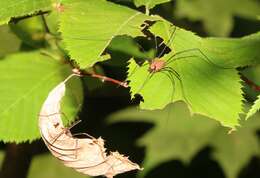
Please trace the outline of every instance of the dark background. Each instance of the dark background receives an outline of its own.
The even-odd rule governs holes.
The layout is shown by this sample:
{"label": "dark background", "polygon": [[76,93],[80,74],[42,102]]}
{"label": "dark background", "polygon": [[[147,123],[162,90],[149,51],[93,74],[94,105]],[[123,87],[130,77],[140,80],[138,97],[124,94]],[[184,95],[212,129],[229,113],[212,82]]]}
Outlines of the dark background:
{"label": "dark background", "polygon": [[[146,134],[152,131],[156,124],[142,121],[142,115],[139,122],[129,122],[125,121],[112,123],[107,124],[107,119],[110,114],[124,109],[128,107],[137,105],[140,101],[140,97],[131,100],[129,90],[106,83],[103,84],[95,79],[83,78],[85,98],[79,117],[84,121],[74,128],[72,132],[87,132],[96,137],[101,136],[107,141],[106,146],[111,150],[117,150],[125,154],[129,155],[132,160],[141,164],[146,160],[146,146],[141,146],[136,144],[137,140],[141,138]],[[255,7],[251,9],[247,3],[231,3],[234,1],[202,0],[190,0],[190,6],[183,4],[184,0],[175,0],[175,1],[156,6],[151,12],[153,14],[158,14],[180,27],[193,31],[202,36],[207,37],[211,36],[220,37],[240,37],[254,33],[260,30],[260,13],[255,13]],[[2,163],[1,178],[56,178],[87,177],[65,167],[51,156],[43,143],[40,139],[32,143],[17,144],[11,143],[7,144],[1,143],[1,152],[0,159]],[[146,170],[145,178],[171,177],[180,178],[227,178],[226,174],[222,167],[220,162],[213,158],[212,155],[215,150],[214,145],[209,144],[204,146],[193,156],[185,163],[183,160],[169,157],[168,161],[162,160],[155,166]],[[260,159],[259,155],[252,155],[246,164],[245,163],[237,174],[239,178],[260,178]],[[111,65],[109,62],[96,65],[102,69],[106,75],[119,79],[124,80],[126,73],[126,67]],[[238,70],[258,85],[260,85],[260,74],[259,65]],[[255,91],[249,86],[245,86],[246,97],[250,101],[254,100],[259,91]],[[112,56],[114,60],[120,57],[128,58],[128,55],[112,50]],[[122,4],[134,8],[131,0],[125,1],[114,0],[114,2]],[[137,172],[130,172],[116,177],[137,177]],[[251,131],[260,141],[260,128]],[[259,114],[253,119],[260,120]],[[29,48],[25,43],[24,50]],[[94,87],[89,87],[90,81],[92,84]],[[137,10],[145,11],[142,7]],[[159,154],[165,150],[158,150]],[[176,138],[175,134],[172,138]]]}

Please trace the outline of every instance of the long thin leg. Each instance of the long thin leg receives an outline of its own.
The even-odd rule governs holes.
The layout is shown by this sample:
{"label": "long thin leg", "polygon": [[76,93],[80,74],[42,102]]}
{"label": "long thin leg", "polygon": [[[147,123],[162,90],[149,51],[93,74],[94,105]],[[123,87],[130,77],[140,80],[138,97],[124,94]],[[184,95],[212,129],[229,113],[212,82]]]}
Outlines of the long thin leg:
{"label": "long thin leg", "polygon": [[132,72],[131,70],[131,72],[127,78],[129,78],[135,73],[139,66],[138,65],[137,63],[135,67],[133,70]]}
{"label": "long thin leg", "polygon": [[58,137],[59,139],[61,135],[67,133],[68,131],[79,123],[81,122],[81,120],[77,120],[79,121],[74,122],[70,127],[62,129],[64,130],[60,132],[57,136],[52,142],[53,145],[58,139]]}
{"label": "long thin leg", "polygon": [[50,146],[58,150],[65,151],[75,151],[75,149],[80,149],[80,147],[76,148],[63,148],[56,146],[50,142],[42,135],[43,139],[48,145],[49,146]]}
{"label": "long thin leg", "polygon": [[155,49],[155,55],[157,55],[158,51],[158,44],[156,36],[154,35]]}
{"label": "long thin leg", "polygon": [[[222,69],[232,69],[232,67],[227,67],[221,66],[211,61],[199,48],[190,48],[192,49],[188,49],[181,51],[177,52],[166,61],[172,61],[170,60],[174,59],[175,56],[185,53],[195,51],[193,52],[198,52],[203,60],[212,65]],[[190,55],[192,56],[188,56],[191,57],[200,57],[196,55]]]}
{"label": "long thin leg", "polygon": [[171,33],[169,38],[165,44],[164,48],[162,50],[158,56],[158,58],[162,58],[161,57],[165,51],[168,45],[169,46],[171,44],[174,38],[174,35],[176,31],[177,27],[175,25],[172,33]]}
{"label": "long thin leg", "polygon": [[[172,93],[176,92],[175,91],[175,82],[173,76],[169,73],[170,72],[166,70],[164,71],[160,71],[167,76],[170,80],[173,88],[173,92]],[[170,99],[171,103],[173,99],[173,93],[171,96],[171,101]]]}
{"label": "long thin leg", "polygon": [[[58,147],[55,147],[54,144],[60,137],[61,135],[66,133],[69,130],[75,126],[79,123],[81,122],[81,120],[77,120],[79,121],[74,122],[70,127],[62,129],[64,130],[62,131],[56,136],[52,142],[49,142],[43,135],[43,139],[50,145],[56,148],[57,149],[65,150]],[[61,113],[51,113],[53,114],[45,115],[41,115],[39,116],[44,116],[48,117],[58,114],[63,114]],[[71,151],[71,149],[66,149],[69,151]]]}
{"label": "long thin leg", "polygon": [[[44,136],[42,136],[44,141],[46,142],[49,149],[57,154],[59,154],[59,158],[58,156],[57,158],[64,161],[66,161],[60,158],[61,157],[65,157],[63,156],[67,157],[77,159],[77,153],[79,149],[80,149],[82,148],[78,147],[78,139],[75,139],[75,148],[63,148],[55,146],[54,143],[50,143]],[[59,150],[65,152],[69,151],[70,152],[72,151],[76,153],[67,154],[69,153],[61,153],[58,151],[56,150]]]}
{"label": "long thin leg", "polygon": [[145,80],[141,86],[136,93],[138,93],[142,90],[145,85],[149,80],[150,78],[151,80],[152,76],[156,73],[148,73],[148,74]]}
{"label": "long thin leg", "polygon": [[130,78],[132,75],[133,77],[134,72],[135,74],[138,69],[138,67],[142,67],[147,65],[150,63],[146,63],[146,64],[141,65],[143,66],[139,66],[137,63],[136,65],[129,75],[127,77],[125,81],[122,82],[128,85],[128,81],[127,83],[129,77]]}
{"label": "long thin leg", "polygon": [[86,133],[75,133],[77,134],[72,134],[73,138],[75,136],[81,136],[82,135],[92,139],[96,139],[96,138]]}
{"label": "long thin leg", "polygon": [[167,68],[163,68],[163,70],[170,72],[179,80],[182,93],[184,99],[189,106],[191,106],[190,102],[189,101],[186,96],[183,83],[180,76],[177,71],[170,67],[165,67]]}
{"label": "long thin leg", "polygon": [[[50,146],[50,144],[48,147],[51,151],[57,153],[55,154],[59,154],[59,158],[65,156],[69,157],[70,158],[75,158],[75,153],[68,154],[66,153],[67,154],[63,153],[60,153],[60,151],[65,151],[63,150],[58,151],[54,149],[55,148]],[[70,151],[74,151],[72,152],[79,150],[77,149],[73,150]]]}
{"label": "long thin leg", "polygon": [[180,57],[172,56],[167,60],[165,64],[166,66],[171,63],[178,60],[188,58],[194,57],[198,57],[199,56],[191,55],[189,56],[182,56]]}
{"label": "long thin leg", "polygon": [[[57,112],[55,113],[48,114],[44,115],[40,114],[37,116],[42,117],[49,117],[57,115],[63,115],[67,121],[68,123],[69,121],[69,120],[67,116],[64,112]],[[78,124],[78,123],[77,122],[77,124]]]}
{"label": "long thin leg", "polygon": [[[78,149],[75,149],[75,155],[75,159],[77,159],[78,153]],[[78,146],[78,141],[80,140],[76,139],[76,141],[75,148],[79,147]]]}
{"label": "long thin leg", "polygon": [[88,166],[74,167],[71,168],[78,169],[82,169],[93,168],[98,166],[102,164],[107,162],[107,159],[105,159],[105,160],[101,162],[94,165]]}
{"label": "long thin leg", "polygon": [[[174,78],[175,77],[179,80],[182,92],[182,93],[184,96],[184,98],[186,98],[184,92],[183,84],[180,76],[178,72],[172,68],[170,67],[164,67],[162,70],[162,72],[166,71],[170,73],[173,81],[174,81]],[[175,86],[175,82],[174,82],[174,86]]]}
{"label": "long thin leg", "polygon": [[[172,91],[171,95],[170,104],[173,100],[173,98],[175,91],[175,81],[174,76],[176,76],[169,71],[165,70],[166,71],[162,71],[162,74],[163,72],[166,76],[167,75],[171,82],[173,88]],[[167,119],[166,123],[168,124],[168,121],[170,117],[170,114],[171,110],[169,110],[169,112],[167,114]]]}
{"label": "long thin leg", "polygon": [[175,76],[180,78],[180,76],[178,72],[172,68],[170,67],[164,67],[163,70],[167,70],[171,72],[173,72],[174,76]]}

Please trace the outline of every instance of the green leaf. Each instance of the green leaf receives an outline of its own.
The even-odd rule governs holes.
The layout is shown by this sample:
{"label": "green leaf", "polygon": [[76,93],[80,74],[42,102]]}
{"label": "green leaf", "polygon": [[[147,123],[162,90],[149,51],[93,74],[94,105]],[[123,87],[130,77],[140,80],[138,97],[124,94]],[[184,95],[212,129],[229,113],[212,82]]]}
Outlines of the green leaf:
{"label": "green leaf", "polygon": [[[108,118],[110,123],[130,121],[134,121],[153,123],[154,127],[145,134],[142,138],[138,140],[138,145],[145,146],[146,152],[144,162],[144,171],[141,172],[142,176],[145,175],[161,164],[173,160],[179,160],[183,162],[188,166],[189,162],[194,158],[199,151],[208,146],[212,148],[211,154],[224,170],[228,178],[235,178],[241,169],[247,165],[253,156],[259,155],[260,145],[257,139],[256,130],[260,128],[260,115],[243,123],[243,128],[241,128],[237,131],[229,135],[227,129],[219,126],[217,123],[202,116],[196,114],[191,117],[188,110],[183,103],[179,102],[169,106],[165,109],[160,111],[144,111],[134,108],[130,108],[113,114]],[[168,174],[173,174],[170,169]]]}
{"label": "green leaf", "polygon": [[[76,171],[72,169],[67,167],[62,164],[55,158],[50,154],[44,154],[42,155],[38,155],[34,157],[31,164],[30,169],[28,176],[28,178],[36,178],[34,177],[40,178],[44,178],[48,177],[55,178],[61,178],[59,177],[66,178],[87,178],[90,176],[87,176]],[[43,170],[43,166],[44,164],[44,168]]]}
{"label": "green leaf", "polygon": [[[0,60],[0,72],[1,70],[0,79],[1,80],[0,93],[1,102],[0,109],[0,140],[7,142],[17,142],[17,143],[29,140],[30,141],[40,137],[40,134],[38,128],[38,115],[44,101],[48,95],[48,94],[56,85],[67,77],[71,72],[70,66],[54,60],[37,52],[32,52],[28,53],[20,53],[7,56]],[[82,95],[81,84],[78,79],[74,78],[75,79],[70,81],[64,101],[62,110],[66,115],[69,120],[72,120],[78,110],[78,108],[82,101]]]}
{"label": "green leaf", "polygon": [[247,114],[246,119],[247,119],[253,115],[259,110],[260,110],[260,95],[258,95],[258,99],[256,100],[255,101],[253,105]]}
{"label": "green leaf", "polygon": [[138,43],[134,41],[134,39],[128,36],[118,36],[113,39],[108,47],[109,50],[111,50],[124,53],[125,54],[139,58],[148,58],[149,54],[146,52],[144,52],[140,51],[140,47]]}
{"label": "green leaf", "polygon": [[15,35],[10,32],[10,28],[6,25],[2,26],[0,26],[0,57],[11,53],[16,52],[19,50],[21,43],[21,42]]}
{"label": "green leaf", "polygon": [[227,178],[237,178],[239,173],[241,169],[248,165],[253,156],[260,156],[260,146],[256,132],[260,127],[260,115],[257,116],[241,124],[243,127],[238,129],[235,133],[227,134],[223,129],[219,129],[219,130],[212,138],[209,144],[213,147],[214,151],[213,154],[213,158],[220,164],[223,169],[225,173]]}
{"label": "green leaf", "polygon": [[150,9],[159,4],[160,4],[171,1],[172,0],[134,0],[135,6],[140,7],[140,6],[144,6],[148,9]]}
{"label": "green leaf", "polygon": [[[258,86],[260,86],[260,77],[259,79],[260,73],[260,66],[259,64],[257,65],[251,65],[250,67],[246,67],[241,70],[241,74],[243,77],[244,82],[244,87],[243,89],[246,94],[246,98],[252,103],[252,101],[253,101],[258,97],[259,93],[257,90]],[[244,111],[249,111],[250,107],[248,107],[249,109]]]}
{"label": "green leaf", "polygon": [[224,65],[228,67],[241,67],[249,65],[258,64],[260,63],[260,32],[259,32],[240,38],[204,38],[202,41],[201,46],[200,48],[207,54],[208,58],[221,61],[219,62],[221,63],[225,63]]}
{"label": "green leaf", "polygon": [[43,46],[46,42],[45,40],[46,40],[45,36],[46,34],[45,30],[42,24],[42,18],[39,16],[34,16],[36,17],[32,17],[26,20],[24,20],[16,24],[10,24],[10,27],[11,29],[23,42],[24,43],[31,47],[35,48]]}
{"label": "green leaf", "polygon": [[[174,70],[180,75],[179,79],[174,74],[171,79],[168,75],[173,73],[166,72],[156,72],[151,78],[148,70],[149,64],[147,63],[141,66],[136,65],[134,61],[130,61],[128,76],[130,83],[132,97],[137,93],[141,94],[144,100],[140,105],[142,109],[162,109],[169,103],[181,100],[185,101],[193,112],[201,114],[217,120],[223,125],[229,127],[233,128],[239,125],[238,123],[239,115],[242,111],[242,101],[243,99],[239,74],[235,69],[226,69],[225,67],[230,66],[230,63],[225,61],[225,57],[221,59],[216,57],[221,54],[217,46],[206,46],[203,39],[190,32],[177,28],[173,42],[168,46],[173,50],[161,59],[167,61],[172,55],[180,53],[175,57],[185,57],[180,60],[175,60],[166,66]],[[150,28],[151,32],[162,38],[167,42],[171,33],[175,28],[165,21],[159,21]],[[240,60],[240,56],[233,51],[227,54],[229,58],[233,57],[235,59]],[[228,46],[223,42],[223,46]],[[201,49],[203,53],[199,53]],[[251,63],[251,57],[249,57],[250,61]],[[204,56],[210,56],[208,58]],[[209,54],[209,49],[211,49]]]}
{"label": "green leaf", "polygon": [[210,2],[207,0],[196,0],[192,1],[188,0],[177,0],[177,8],[176,12],[178,16],[184,18],[188,18],[194,21],[202,20],[205,28],[209,34],[217,36],[228,36],[232,30],[234,21],[233,20],[233,16],[238,16],[250,19],[256,19],[259,14],[260,10],[260,3],[254,0],[240,0],[238,4],[236,0],[228,0],[230,1],[222,0],[211,0]]}
{"label": "green leaf", "polygon": [[179,102],[169,106],[165,109],[160,111],[142,111],[135,108],[130,108],[119,112],[112,115],[109,119],[110,122],[123,121],[140,121],[149,122],[155,124],[151,131],[145,134],[145,136],[138,140],[138,145],[146,147],[146,153],[145,160],[143,165],[144,169],[141,173],[144,174],[150,171],[154,167],[159,164],[174,159],[178,159],[188,163],[191,159],[200,150],[207,145],[211,137],[211,133],[215,131],[218,126],[219,125],[215,122],[207,119],[203,117],[196,116],[191,118],[188,110],[183,103]]}
{"label": "green leaf", "polygon": [[0,24],[4,24],[9,22],[11,18],[15,17],[19,17],[27,15],[30,15],[38,11],[43,11],[50,10],[52,6],[51,0],[7,0],[2,0],[0,3]]}
{"label": "green leaf", "polygon": [[68,0],[64,1],[64,10],[61,15],[60,32],[62,32],[63,39],[71,57],[73,59],[79,64],[81,68],[91,67],[96,62],[100,61],[100,57],[105,49],[111,41],[114,36],[121,35],[128,35],[133,37],[138,36],[142,36],[141,27],[145,20],[152,18],[132,9],[103,0],[96,1],[96,0]]}

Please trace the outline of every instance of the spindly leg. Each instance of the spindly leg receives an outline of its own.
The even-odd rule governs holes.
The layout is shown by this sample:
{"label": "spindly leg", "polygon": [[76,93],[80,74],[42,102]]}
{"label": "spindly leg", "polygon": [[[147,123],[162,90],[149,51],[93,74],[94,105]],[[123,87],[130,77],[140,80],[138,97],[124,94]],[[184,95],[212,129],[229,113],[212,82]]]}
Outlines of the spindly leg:
{"label": "spindly leg", "polygon": [[[192,49],[188,49],[177,52],[167,60],[167,63],[170,63],[172,61],[178,60],[182,58],[193,57],[197,57],[202,59],[206,62],[212,65],[221,69],[232,69],[232,67],[227,67],[221,66],[213,62],[198,48],[190,48]],[[178,56],[185,53],[193,53],[191,52],[196,52],[197,54],[185,56],[182,56],[177,58],[176,56]]]}
{"label": "spindly leg", "polygon": [[187,56],[183,56],[177,57],[177,55],[175,55],[171,56],[168,60],[167,58],[166,65],[166,66],[175,61],[187,58],[197,57],[199,56],[191,55]]}
{"label": "spindly leg", "polygon": [[[161,58],[165,51],[168,46],[170,46],[173,41],[175,32],[176,32],[177,27],[175,26],[172,33],[170,34],[169,38],[165,44],[164,48],[162,50],[158,56],[158,58]],[[160,45],[157,47],[160,47],[161,43]]]}
{"label": "spindly leg", "polygon": [[[175,86],[176,88],[175,81],[174,75],[175,77],[174,73],[173,75],[171,71],[166,70],[164,71],[160,71],[167,76],[170,80],[173,88],[171,95],[170,103],[173,102],[173,98],[175,91]],[[168,110],[167,115],[167,119],[166,123],[168,124],[168,120],[169,120],[171,113],[170,115],[171,111],[172,110]]]}
{"label": "spindly leg", "polygon": [[148,73],[148,74],[145,80],[141,86],[136,93],[138,93],[142,90],[145,85],[149,80],[150,78],[151,80],[152,76],[156,73]]}
{"label": "spindly leg", "polygon": [[172,102],[175,90],[175,85],[176,87],[174,77],[172,75],[169,71],[165,70],[166,71],[162,70],[161,72],[167,76],[171,82],[171,84],[173,88],[170,101]]}
{"label": "spindly leg", "polygon": [[168,71],[168,72],[173,74],[178,80],[180,84],[181,89],[183,97],[186,103],[191,107],[191,105],[189,101],[186,96],[183,83],[181,78],[178,72],[172,68],[170,67],[167,67],[163,68],[163,71]]}
{"label": "spindly leg", "polygon": [[58,150],[65,151],[75,151],[75,149],[80,149],[80,147],[76,148],[63,148],[56,146],[52,143],[47,140],[44,136],[42,136],[44,141],[48,144],[47,145],[52,147]]}

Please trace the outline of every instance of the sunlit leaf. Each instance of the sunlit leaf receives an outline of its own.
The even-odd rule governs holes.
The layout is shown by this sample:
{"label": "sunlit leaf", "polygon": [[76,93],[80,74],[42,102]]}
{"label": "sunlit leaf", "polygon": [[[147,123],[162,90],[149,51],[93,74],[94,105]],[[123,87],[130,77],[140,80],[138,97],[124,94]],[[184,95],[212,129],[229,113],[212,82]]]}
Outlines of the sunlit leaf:
{"label": "sunlit leaf", "polygon": [[88,67],[99,61],[102,54],[104,50],[115,36],[120,35],[138,36],[142,36],[141,27],[145,20],[153,18],[136,11],[104,0],[87,0],[89,1],[81,0],[65,0],[64,3],[64,11],[61,15],[60,32],[62,32],[62,36],[65,43],[66,47],[70,54],[72,59],[76,61],[80,66],[82,68]]}
{"label": "sunlit leaf", "polygon": [[134,2],[137,7],[144,6],[148,9],[150,9],[159,4],[160,4],[171,1],[172,0],[134,0]]}
{"label": "sunlit leaf", "polygon": [[124,53],[125,54],[139,58],[148,58],[148,54],[145,52],[141,52],[140,47],[131,37],[127,36],[118,36],[113,39],[108,47],[109,50],[111,50]]}
{"label": "sunlit leaf", "polygon": [[[20,142],[29,140],[31,141],[39,137],[40,135],[38,128],[38,116],[42,104],[48,93],[55,85],[61,81],[71,73],[71,69],[70,66],[54,60],[37,52],[30,52],[26,53],[20,53],[7,56],[0,60],[0,69],[1,73],[0,78],[1,82],[0,91],[0,98],[1,102],[0,109],[0,140],[7,142],[13,142],[11,141]],[[74,80],[69,85],[67,94],[64,101],[64,109],[63,111],[66,115],[68,119],[73,119],[82,101],[82,95],[81,84],[79,80]]]}
{"label": "sunlit leaf", "polygon": [[246,119],[247,117],[247,119],[253,115],[259,110],[260,110],[260,95],[259,95],[257,100],[256,100],[251,108],[247,114]]}
{"label": "sunlit leaf", "polygon": [[[173,50],[162,58],[167,61],[172,55],[179,53],[176,57],[184,57],[180,60],[171,62],[166,66],[175,70],[180,76],[180,80],[175,76],[169,79],[168,72],[157,72],[150,78],[148,70],[149,64],[147,63],[141,66],[136,65],[134,61],[130,61],[128,74],[130,82],[132,97],[137,93],[141,94],[144,100],[140,105],[142,109],[161,109],[170,103],[179,100],[185,101],[193,112],[201,114],[220,121],[222,125],[234,128],[238,125],[239,115],[242,111],[242,102],[243,98],[241,81],[237,71],[231,67],[243,66],[259,61],[259,51],[255,45],[259,45],[259,33],[246,38],[236,39],[226,39],[208,38],[204,39],[199,37],[188,31],[178,28],[175,32],[173,42],[168,46]],[[164,39],[166,45],[171,32],[176,28],[163,20],[153,25],[150,29],[150,31]],[[237,52],[237,47],[245,43],[245,41],[249,44],[253,44]],[[231,50],[221,50],[226,47]],[[181,52],[185,50],[187,52]]]}
{"label": "sunlit leaf", "polygon": [[0,24],[4,24],[9,22],[9,20],[13,17],[19,17],[27,15],[30,15],[36,12],[50,10],[52,6],[51,0],[2,0],[0,3]]}
{"label": "sunlit leaf", "polygon": [[39,47],[44,45],[45,35],[45,30],[42,24],[42,18],[39,16],[35,16],[37,17],[32,17],[26,20],[20,22],[16,24],[11,24],[9,25],[11,29],[23,42],[24,43],[31,47],[36,48],[34,47]]}
{"label": "sunlit leaf", "polygon": [[0,57],[11,53],[16,52],[19,50],[21,43],[21,42],[15,35],[11,33],[10,28],[6,25],[0,27]]}

